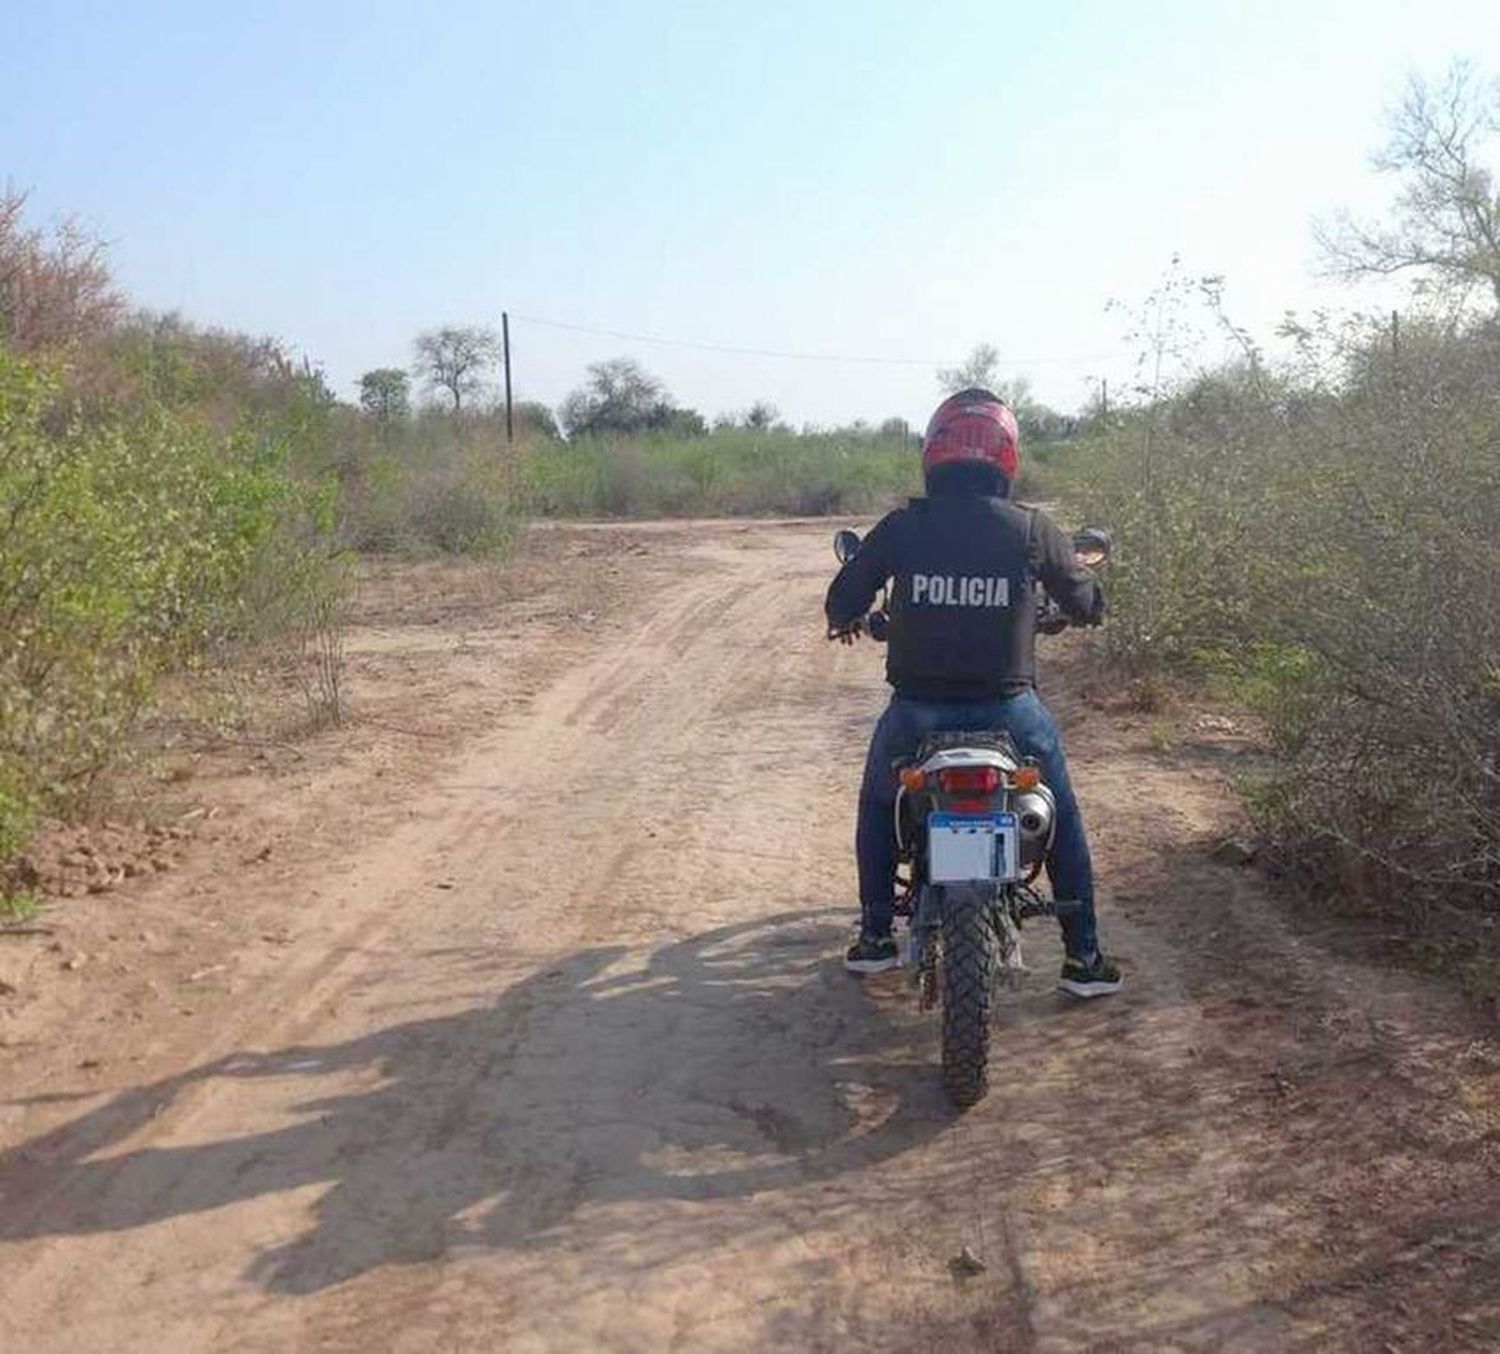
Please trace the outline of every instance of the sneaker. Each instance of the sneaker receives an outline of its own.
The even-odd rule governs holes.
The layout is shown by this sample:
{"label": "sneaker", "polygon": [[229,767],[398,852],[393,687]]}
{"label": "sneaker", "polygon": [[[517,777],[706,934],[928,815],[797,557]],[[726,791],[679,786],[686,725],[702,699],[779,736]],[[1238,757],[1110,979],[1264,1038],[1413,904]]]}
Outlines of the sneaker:
{"label": "sneaker", "polygon": [[1058,986],[1059,990],[1076,997],[1085,999],[1111,994],[1121,989],[1123,979],[1118,966],[1101,952],[1097,952],[1091,964],[1071,956],[1065,958]]}
{"label": "sneaker", "polygon": [[863,974],[877,973],[901,967],[900,951],[894,938],[890,936],[876,937],[862,934],[846,953],[845,968],[851,972]]}

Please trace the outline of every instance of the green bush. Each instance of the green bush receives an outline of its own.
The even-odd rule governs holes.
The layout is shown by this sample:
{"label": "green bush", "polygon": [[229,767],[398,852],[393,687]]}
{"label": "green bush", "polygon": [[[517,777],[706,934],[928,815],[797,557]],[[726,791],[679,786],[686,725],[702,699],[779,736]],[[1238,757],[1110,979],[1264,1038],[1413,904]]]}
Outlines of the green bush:
{"label": "green bush", "polygon": [[1116,527],[1120,554],[1109,579],[1113,615],[1106,642],[1126,666],[1215,677],[1262,712],[1285,762],[1254,803],[1288,866],[1310,882],[1349,893],[1408,917],[1456,911],[1500,913],[1500,558],[1493,541],[1500,514],[1500,329],[1492,323],[1458,327],[1408,320],[1398,350],[1384,325],[1350,336],[1318,336],[1333,359],[1272,373],[1246,363],[1201,376],[1157,404],[1124,416],[1080,441],[1064,468],[1070,494],[1090,517]]}
{"label": "green bush", "polygon": [[[331,461],[340,474],[342,537],[359,550],[406,553],[504,553],[519,518],[619,518],[752,515],[795,516],[875,514],[922,490],[919,445],[897,425],[894,434],[857,428],[826,432],[795,432],[783,426],[720,426],[710,433],[684,436],[669,429],[558,440],[525,432],[514,446],[506,440],[503,413],[470,411],[455,419],[448,411],[427,409],[405,420],[339,422]],[[1020,494],[1035,499],[1049,486],[1045,462],[1051,448],[1025,449]]]}
{"label": "green bush", "polygon": [[799,434],[785,431],[730,428],[692,439],[650,434],[638,437],[592,438],[532,448],[522,464],[516,497],[523,512],[552,517],[710,516],[755,514],[802,515],[874,512],[920,489],[920,461],[911,445],[846,434]]}
{"label": "green bush", "polygon": [[300,486],[289,476],[285,444],[246,432],[218,435],[196,416],[149,403],[129,409],[83,411],[64,399],[57,374],[0,350],[0,610],[7,642],[0,654],[0,859],[16,850],[37,810],[68,805],[118,753],[163,672],[231,639],[259,635],[327,583],[328,497]]}
{"label": "green bush", "polygon": [[503,432],[478,419],[455,425],[451,420],[426,418],[376,439],[350,440],[345,447],[339,508],[342,538],[360,551],[422,556],[435,554],[502,557],[513,539],[515,527],[513,454],[504,441]]}

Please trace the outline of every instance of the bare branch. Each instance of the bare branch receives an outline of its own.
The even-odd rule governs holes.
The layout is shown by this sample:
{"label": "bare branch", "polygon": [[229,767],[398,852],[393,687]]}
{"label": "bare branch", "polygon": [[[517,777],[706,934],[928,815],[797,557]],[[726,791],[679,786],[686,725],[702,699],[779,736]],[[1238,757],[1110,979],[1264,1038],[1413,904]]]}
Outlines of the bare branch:
{"label": "bare branch", "polygon": [[62,222],[50,234],[23,227],[24,193],[0,194],[0,341],[17,350],[28,352],[55,351],[98,338],[119,321],[124,312],[124,300],[114,286],[107,264],[105,245],[72,220]]}
{"label": "bare branch", "polygon": [[1470,63],[1455,63],[1438,89],[1413,75],[1399,105],[1392,111],[1389,140],[1373,159],[1376,169],[1402,179],[1389,222],[1375,225],[1357,223],[1346,213],[1314,229],[1327,274],[1348,281],[1417,269],[1460,293],[1476,285],[1484,285],[1500,308],[1500,201],[1490,169],[1476,161],[1500,127],[1500,81],[1486,88]]}

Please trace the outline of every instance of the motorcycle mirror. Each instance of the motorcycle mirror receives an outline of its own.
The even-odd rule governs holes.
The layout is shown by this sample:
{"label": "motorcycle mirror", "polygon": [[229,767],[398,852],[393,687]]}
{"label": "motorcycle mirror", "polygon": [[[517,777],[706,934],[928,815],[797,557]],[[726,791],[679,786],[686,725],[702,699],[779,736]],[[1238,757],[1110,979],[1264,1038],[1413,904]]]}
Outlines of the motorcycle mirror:
{"label": "motorcycle mirror", "polygon": [[849,529],[841,529],[835,534],[833,546],[835,555],[841,563],[845,563],[857,554],[861,544],[861,539],[857,533]]}
{"label": "motorcycle mirror", "polygon": [[1095,568],[1107,562],[1112,556],[1112,538],[1110,533],[1103,528],[1089,527],[1077,532],[1073,539],[1073,548],[1076,561],[1084,567]]}

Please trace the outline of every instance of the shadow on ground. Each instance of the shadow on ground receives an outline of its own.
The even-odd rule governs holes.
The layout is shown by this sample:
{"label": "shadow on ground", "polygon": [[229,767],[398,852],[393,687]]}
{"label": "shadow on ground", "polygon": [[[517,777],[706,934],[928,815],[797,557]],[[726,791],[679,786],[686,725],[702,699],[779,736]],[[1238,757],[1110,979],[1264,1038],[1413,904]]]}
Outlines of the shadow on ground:
{"label": "shadow on ground", "polygon": [[[583,950],[506,987],[492,1004],[386,1027],[348,1042],[234,1054],[161,1082],[134,1089],[0,1160],[0,1184],[9,1202],[0,1240],[117,1232],[310,1186],[324,1186],[310,1231],[259,1255],[250,1277],[272,1292],[312,1293],[381,1265],[430,1261],[456,1248],[524,1248],[544,1245],[579,1210],[626,1202],[723,1199],[829,1178],[903,1152],[950,1123],[931,1059],[929,1022],[911,1020],[906,1000],[874,1003],[836,964],[844,919],[818,912],[791,912],[694,936],[645,956],[614,945]],[[185,1145],[120,1147],[185,1094],[213,1082],[212,1122],[277,1123],[276,1127]],[[470,982],[500,972],[495,956],[451,950],[442,957]],[[703,1243],[688,1230],[678,1243],[684,1251]]]}

